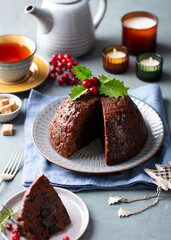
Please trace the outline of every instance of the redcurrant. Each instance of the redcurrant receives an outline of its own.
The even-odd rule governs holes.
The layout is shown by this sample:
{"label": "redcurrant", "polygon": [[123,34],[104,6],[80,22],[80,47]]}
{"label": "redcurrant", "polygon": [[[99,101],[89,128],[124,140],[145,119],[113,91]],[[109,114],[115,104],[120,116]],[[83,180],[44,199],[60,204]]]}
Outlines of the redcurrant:
{"label": "redcurrant", "polygon": [[84,88],[89,88],[93,85],[91,85],[91,81],[89,79],[85,79],[82,84]]}
{"label": "redcurrant", "polygon": [[51,73],[56,73],[56,67],[52,66],[51,71]]}
{"label": "redcurrant", "polygon": [[69,76],[68,73],[63,73],[62,77],[65,81],[66,78],[67,80]]}
{"label": "redcurrant", "polygon": [[72,65],[74,66],[78,66],[80,64],[77,62],[73,62]]}
{"label": "redcurrant", "polygon": [[92,85],[93,86],[97,86],[99,83],[99,81],[97,77],[92,77],[90,78]]}
{"label": "redcurrant", "polygon": [[12,224],[11,223],[7,223],[6,225],[6,229],[11,230],[12,228]]}
{"label": "redcurrant", "polygon": [[64,78],[59,78],[58,81],[60,85],[63,85],[65,83],[63,79]]}
{"label": "redcurrant", "polygon": [[67,236],[66,236],[62,239],[65,240],[69,240],[71,239]]}
{"label": "redcurrant", "polygon": [[53,60],[52,58],[49,62],[50,66],[51,64],[52,66]]}
{"label": "redcurrant", "polygon": [[13,234],[17,233],[18,235],[18,229],[14,229],[12,232]]}
{"label": "redcurrant", "polygon": [[18,233],[16,233],[12,235],[12,240],[19,240],[20,237],[19,237]]}
{"label": "redcurrant", "polygon": [[53,54],[52,57],[53,60],[57,60],[58,59],[58,55],[57,54]]}
{"label": "redcurrant", "polygon": [[59,69],[61,69],[65,66],[60,62],[59,61],[57,65]]}
{"label": "redcurrant", "polygon": [[73,76],[74,74],[74,70],[72,68],[70,71]]}
{"label": "redcurrant", "polygon": [[59,54],[57,59],[60,61],[63,59],[63,55],[61,54]]}
{"label": "redcurrant", "polygon": [[68,69],[71,69],[72,67],[72,62],[67,62],[67,65],[66,65]]}
{"label": "redcurrant", "polygon": [[54,73],[50,73],[49,76],[50,79],[55,80],[56,80],[56,74]]}
{"label": "redcurrant", "polygon": [[74,77],[73,79],[72,77],[72,82],[73,84],[77,84],[78,82],[78,78]]}
{"label": "redcurrant", "polygon": [[55,71],[58,73],[56,74],[60,75],[64,72],[60,69],[59,69]]}
{"label": "redcurrant", "polygon": [[98,88],[95,86],[91,86],[93,87],[90,87],[89,91],[93,94],[97,94],[98,92]]}
{"label": "redcurrant", "polygon": [[58,64],[56,60],[53,60],[52,62],[52,66],[57,67]]}
{"label": "redcurrant", "polygon": [[71,58],[70,55],[71,54],[66,53],[66,55],[65,53],[63,57],[66,59]]}
{"label": "redcurrant", "polygon": [[65,65],[67,64],[67,61],[64,57],[61,61],[62,64]]}

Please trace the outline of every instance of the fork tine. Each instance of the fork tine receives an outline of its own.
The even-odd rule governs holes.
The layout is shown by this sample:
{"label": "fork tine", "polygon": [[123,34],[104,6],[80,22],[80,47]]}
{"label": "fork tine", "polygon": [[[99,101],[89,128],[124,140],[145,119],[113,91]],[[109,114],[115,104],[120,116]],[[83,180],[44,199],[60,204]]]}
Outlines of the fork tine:
{"label": "fork tine", "polygon": [[12,160],[15,153],[14,151],[10,158],[8,162],[3,171],[4,174],[8,169],[9,167],[10,164],[11,166],[10,162],[11,164],[11,160]]}
{"label": "fork tine", "polygon": [[19,155],[20,154],[18,150],[15,155],[14,160],[12,162],[8,173],[11,174],[13,174],[13,172],[15,168],[18,161]]}
{"label": "fork tine", "polygon": [[[13,173],[12,174],[15,175],[20,165],[22,159],[24,154],[23,150],[22,152],[20,152],[20,155],[18,155],[18,159],[17,159],[18,163]],[[19,160],[18,160],[19,159]]]}

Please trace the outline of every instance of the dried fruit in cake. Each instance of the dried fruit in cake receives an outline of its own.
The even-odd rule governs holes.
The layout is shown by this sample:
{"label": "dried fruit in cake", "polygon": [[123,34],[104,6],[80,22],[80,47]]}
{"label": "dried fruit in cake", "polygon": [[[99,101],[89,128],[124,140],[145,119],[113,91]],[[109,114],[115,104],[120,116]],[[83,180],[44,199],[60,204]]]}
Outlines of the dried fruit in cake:
{"label": "dried fruit in cake", "polygon": [[26,240],[46,240],[50,238],[50,236],[60,231],[65,230],[67,226],[71,223],[71,221],[66,209],[57,193],[46,177],[43,175],[37,179],[30,187],[26,192],[22,200],[19,210],[17,211],[16,218],[17,227],[20,234],[25,237]]}

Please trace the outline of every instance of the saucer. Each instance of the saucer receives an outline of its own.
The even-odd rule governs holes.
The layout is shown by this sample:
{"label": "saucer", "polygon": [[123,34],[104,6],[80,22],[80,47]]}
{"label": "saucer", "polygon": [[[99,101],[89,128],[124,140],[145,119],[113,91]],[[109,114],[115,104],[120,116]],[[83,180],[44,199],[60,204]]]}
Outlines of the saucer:
{"label": "saucer", "polygon": [[0,93],[14,93],[26,91],[36,87],[43,83],[46,79],[49,73],[49,66],[46,60],[43,58],[37,55],[35,55],[33,61],[33,62],[26,76],[22,79],[21,80],[14,83],[5,83],[0,81]]}

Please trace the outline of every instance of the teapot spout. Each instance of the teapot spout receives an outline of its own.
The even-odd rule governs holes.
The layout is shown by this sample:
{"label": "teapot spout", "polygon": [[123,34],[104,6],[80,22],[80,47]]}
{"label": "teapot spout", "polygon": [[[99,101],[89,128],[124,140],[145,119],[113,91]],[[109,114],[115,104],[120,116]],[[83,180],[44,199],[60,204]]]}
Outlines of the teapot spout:
{"label": "teapot spout", "polygon": [[34,15],[38,20],[41,32],[45,34],[47,34],[51,29],[53,25],[53,19],[52,15],[50,11],[43,8],[41,8],[34,6],[30,5],[25,8],[25,13]]}

